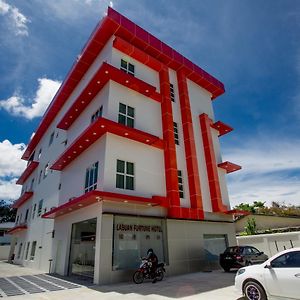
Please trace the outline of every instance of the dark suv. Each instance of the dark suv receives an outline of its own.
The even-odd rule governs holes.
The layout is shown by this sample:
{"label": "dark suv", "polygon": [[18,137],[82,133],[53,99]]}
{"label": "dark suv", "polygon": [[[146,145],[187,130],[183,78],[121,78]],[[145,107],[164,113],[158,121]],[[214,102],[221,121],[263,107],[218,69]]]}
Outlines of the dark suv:
{"label": "dark suv", "polygon": [[219,261],[221,266],[226,272],[230,271],[231,268],[238,268],[254,264],[258,264],[262,263],[268,259],[268,256],[254,247],[250,246],[235,246],[233,247],[229,247],[223,252],[225,253],[220,254],[220,257]]}

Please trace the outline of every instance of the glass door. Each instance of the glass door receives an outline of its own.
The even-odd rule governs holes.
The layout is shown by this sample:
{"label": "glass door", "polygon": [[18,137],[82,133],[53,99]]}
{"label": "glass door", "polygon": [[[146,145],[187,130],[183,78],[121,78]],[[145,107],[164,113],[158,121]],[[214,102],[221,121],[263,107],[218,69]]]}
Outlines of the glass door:
{"label": "glass door", "polygon": [[69,271],[69,275],[73,275],[93,279],[94,275],[95,248],[96,229],[97,219],[95,218],[81,222],[72,224],[71,248],[70,255]]}

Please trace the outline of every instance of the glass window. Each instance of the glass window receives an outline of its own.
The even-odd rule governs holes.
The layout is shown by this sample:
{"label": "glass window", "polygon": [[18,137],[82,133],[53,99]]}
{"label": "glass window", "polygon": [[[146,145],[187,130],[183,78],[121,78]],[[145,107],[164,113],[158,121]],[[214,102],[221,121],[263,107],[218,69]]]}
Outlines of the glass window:
{"label": "glass window", "polygon": [[29,209],[26,210],[25,218],[24,222],[26,223],[28,219]]}
{"label": "glass window", "polygon": [[18,250],[18,253],[17,258],[20,259],[21,255],[21,254],[23,243],[20,243]]}
{"label": "glass window", "polygon": [[38,216],[41,216],[43,204],[43,200],[42,198],[39,202],[38,207]]}
{"label": "glass window", "polygon": [[117,166],[116,171],[117,169],[116,180],[116,187],[121,189],[134,190],[134,163],[130,162],[126,162],[121,160],[117,160]]}
{"label": "glass window", "polygon": [[95,122],[98,118],[102,117],[103,110],[103,106],[102,106],[92,115],[91,119],[91,123]]}
{"label": "glass window", "polygon": [[42,148],[40,148],[38,155],[38,160],[40,160],[42,151]]}
{"label": "glass window", "polygon": [[176,122],[173,122],[174,130],[174,134],[175,144],[179,145],[179,139],[178,130],[178,126]]}
{"label": "glass window", "polygon": [[165,243],[166,239],[165,221],[163,219],[155,218],[147,218],[123,216],[114,216],[114,226],[113,257],[113,270],[120,270],[133,269],[138,267],[140,263],[140,258],[147,256],[147,251],[150,247],[153,249],[158,258],[159,262],[168,262],[167,255],[167,248]]}
{"label": "glass window", "polygon": [[300,251],[294,251],[282,255],[275,259],[271,262],[271,266],[274,268],[299,268],[300,266]]}
{"label": "glass window", "polygon": [[172,102],[175,102],[175,97],[174,88],[173,84],[170,83],[170,97]]}
{"label": "glass window", "polygon": [[84,192],[86,193],[90,191],[94,190],[97,188],[98,172],[98,162],[95,162],[94,164],[86,169],[85,181],[85,185]]}
{"label": "glass window", "polygon": [[30,257],[30,260],[34,260],[35,257],[36,247],[37,242],[35,241],[32,242]]}
{"label": "glass window", "polygon": [[31,191],[33,191],[34,183],[34,177],[31,181],[30,190]]}
{"label": "glass window", "polygon": [[250,247],[250,248],[252,252],[252,254],[259,255],[262,253],[257,249],[253,247]]}
{"label": "glass window", "polygon": [[49,143],[49,146],[53,143],[55,132],[51,132],[53,133],[50,135]]}
{"label": "glass window", "polygon": [[47,177],[49,170],[49,163],[47,163],[44,169],[44,174],[43,178],[45,179]]}
{"label": "glass window", "polygon": [[132,128],[134,127],[134,119],[135,113],[134,108],[126,105],[122,103],[119,103],[119,110],[118,119],[118,123],[125,125]]}
{"label": "glass window", "polygon": [[36,211],[37,204],[34,204],[32,214],[32,219],[34,219]]}
{"label": "glass window", "polygon": [[133,75],[134,77],[135,71],[135,66],[132,64],[123,59],[121,59],[121,64],[120,69],[128,74]]}
{"label": "glass window", "polygon": [[39,184],[41,181],[43,170],[40,170],[38,182]]}
{"label": "glass window", "polygon": [[25,256],[25,260],[28,260],[28,256],[29,252],[30,242],[27,242],[26,252]]}
{"label": "glass window", "polygon": [[183,182],[182,171],[180,170],[178,170],[178,184],[179,194],[180,198],[184,198],[184,193]]}

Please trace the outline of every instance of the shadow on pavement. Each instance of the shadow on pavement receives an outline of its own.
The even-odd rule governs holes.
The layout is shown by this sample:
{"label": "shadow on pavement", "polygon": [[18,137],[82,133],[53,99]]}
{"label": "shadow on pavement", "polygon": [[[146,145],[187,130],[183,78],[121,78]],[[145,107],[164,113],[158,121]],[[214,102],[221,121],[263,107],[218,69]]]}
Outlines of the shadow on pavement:
{"label": "shadow on pavement", "polygon": [[[176,276],[165,277],[163,281],[154,284],[150,281],[146,281],[141,284],[136,284],[132,282],[127,282],[108,285],[95,285],[90,282],[83,281],[77,278],[61,277],[60,278],[71,281],[75,283],[83,285],[91,289],[104,293],[110,293],[112,292],[127,295],[127,294],[150,295],[158,295],[173,298],[179,298],[196,295],[203,293],[221,289],[232,286],[234,283],[235,272],[230,272],[226,273],[222,271],[215,271],[211,272],[200,272],[187,274]],[[242,297],[238,300],[244,299]]]}

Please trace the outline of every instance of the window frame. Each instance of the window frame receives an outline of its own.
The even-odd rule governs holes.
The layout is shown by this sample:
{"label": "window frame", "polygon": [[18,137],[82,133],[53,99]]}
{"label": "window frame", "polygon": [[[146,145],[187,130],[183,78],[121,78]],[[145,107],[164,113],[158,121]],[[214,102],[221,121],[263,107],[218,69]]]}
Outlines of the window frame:
{"label": "window frame", "polygon": [[86,168],[84,186],[84,193],[90,192],[91,191],[97,189],[98,178],[99,166],[99,160],[88,167]]}
{"label": "window frame", "polygon": [[175,93],[174,86],[171,82],[170,85],[170,95],[171,101],[175,103]]}
{"label": "window frame", "polygon": [[[135,126],[135,108],[125,104],[121,102],[119,102],[118,121],[118,123],[129,127],[132,128],[136,127]],[[125,110],[123,109],[124,107],[125,109]]]}
{"label": "window frame", "polygon": [[178,127],[178,123],[173,121],[173,125],[174,135],[175,144],[177,145],[181,144],[179,142],[179,136]]}
{"label": "window frame", "polygon": [[55,131],[53,131],[50,136],[49,141],[48,147],[49,147],[53,144],[55,133]]}
{"label": "window frame", "polygon": [[[117,189],[128,190],[135,190],[135,164],[134,162],[130,162],[119,159],[117,159],[116,164],[116,187]],[[122,167],[123,171],[119,169],[120,163],[122,163],[124,167]],[[129,166],[130,164],[131,166],[132,171],[128,172]],[[122,184],[121,185],[118,183],[122,182]],[[121,180],[120,182],[120,178],[122,178]]]}
{"label": "window frame", "polygon": [[[133,76],[135,76],[135,65],[126,60],[122,58],[121,59],[120,66],[120,70],[121,70]],[[134,70],[129,70],[132,69]]]}
{"label": "window frame", "polygon": [[102,117],[103,113],[103,105],[102,105],[92,114],[91,119],[91,123],[94,123],[97,119]]}
{"label": "window frame", "polygon": [[37,217],[40,217],[42,213],[43,203],[44,199],[40,199],[42,200],[39,200],[38,204]]}
{"label": "window frame", "polygon": [[36,251],[37,241],[33,241],[31,245],[30,257],[30,261],[34,261]]}
{"label": "window frame", "polygon": [[184,199],[184,189],[183,178],[183,174],[182,170],[177,170],[178,183],[178,187],[179,195],[180,199]]}

